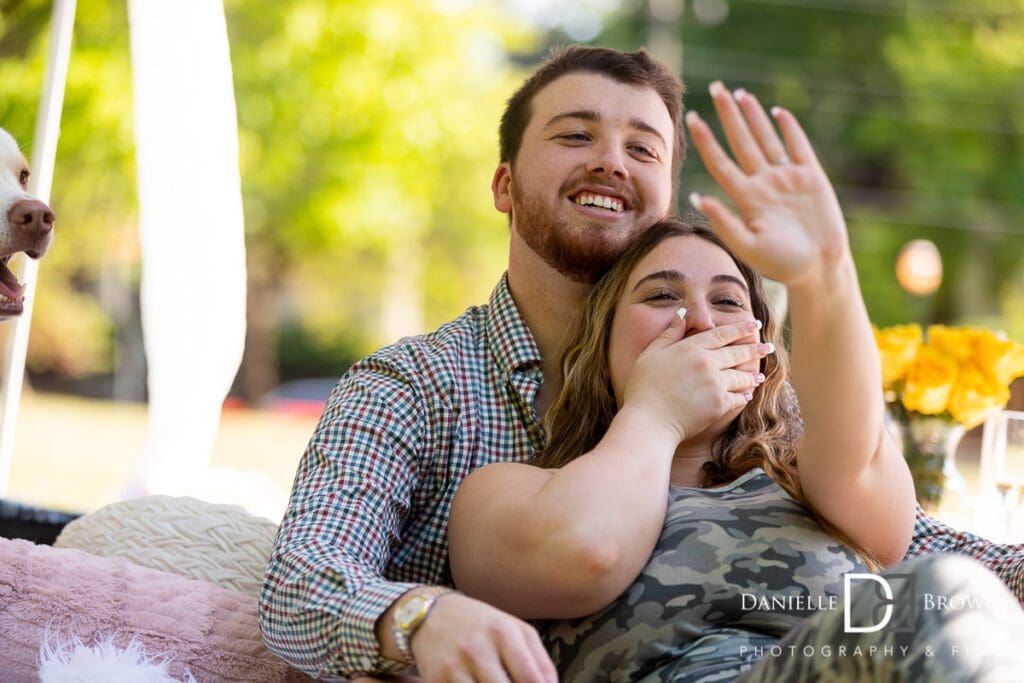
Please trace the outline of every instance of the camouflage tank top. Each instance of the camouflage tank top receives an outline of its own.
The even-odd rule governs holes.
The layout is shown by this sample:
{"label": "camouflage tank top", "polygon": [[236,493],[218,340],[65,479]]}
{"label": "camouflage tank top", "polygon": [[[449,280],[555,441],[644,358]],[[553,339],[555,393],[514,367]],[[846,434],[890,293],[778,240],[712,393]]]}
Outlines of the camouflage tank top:
{"label": "camouflage tank top", "polygon": [[757,659],[756,648],[770,647],[802,619],[818,611],[842,608],[843,574],[867,570],[856,556],[821,529],[808,512],[758,467],[725,486],[707,489],[671,487],[664,528],[649,563],[630,588],[605,610],[587,618],[542,623],[541,632],[564,681],[731,681]]}

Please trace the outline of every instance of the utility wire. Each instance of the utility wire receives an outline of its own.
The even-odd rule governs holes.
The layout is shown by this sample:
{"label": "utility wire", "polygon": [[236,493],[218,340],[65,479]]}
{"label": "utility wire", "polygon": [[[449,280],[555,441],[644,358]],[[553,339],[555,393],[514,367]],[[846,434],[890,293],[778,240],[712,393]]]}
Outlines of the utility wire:
{"label": "utility wire", "polygon": [[992,11],[965,8],[966,3],[944,6],[933,3],[907,2],[897,4],[876,0],[743,0],[745,3],[868,15],[904,16],[915,18],[931,18],[939,20],[976,21],[998,21],[1024,18],[1024,11],[1020,8],[1007,7],[1004,11]]}
{"label": "utility wire", "polygon": [[[718,79],[747,84],[776,85],[781,76],[796,76],[801,86],[814,93],[845,96],[858,99],[905,101],[912,112],[915,101],[928,106],[929,116],[899,116],[894,111],[846,110],[817,103],[813,104],[815,115],[886,120],[947,130],[1010,137],[1024,137],[1024,131],[1001,125],[971,123],[962,115],[966,107],[1024,106],[1024,98],[994,99],[988,90],[979,90],[977,94],[939,95],[908,94],[893,77],[888,75],[884,64],[867,65],[860,62],[838,75],[829,74],[848,63],[832,61],[831,67],[822,69],[820,60],[810,67],[799,59],[693,45],[687,47],[683,68],[690,92],[694,92],[693,79],[706,82]],[[852,206],[847,214],[852,220],[883,221],[894,224],[978,234],[985,233],[1024,238],[1024,232],[1012,226],[979,223],[969,227],[958,221],[931,217],[924,220],[885,207],[925,201],[940,206],[952,201],[967,202],[993,212],[1015,214],[1021,211],[1022,203],[986,197],[937,195],[918,191],[879,188],[837,183],[836,192]],[[744,0],[749,4],[773,5],[859,14],[972,21],[1024,20],[1024,7],[998,12],[964,9],[963,4],[956,7],[906,2],[896,4],[877,0]],[[712,180],[702,168],[687,175],[692,179],[714,185]],[[935,104],[948,105],[949,115],[935,114]],[[858,207],[875,206],[877,211]]]}
{"label": "utility wire", "polygon": [[[1007,125],[974,122],[964,115],[966,109],[949,101],[949,110],[937,112],[932,108],[923,110],[914,108],[913,103],[918,100],[924,104],[942,104],[941,100],[912,96],[903,96],[908,104],[907,111],[918,111],[916,115],[901,116],[898,109],[883,110],[878,108],[842,109],[820,104],[822,98],[817,98],[815,104],[811,105],[816,113],[836,114],[851,118],[872,118],[921,126],[925,125],[942,130],[980,133],[1009,137],[1024,137],[1024,128],[1017,129]],[[720,78],[733,87],[740,83],[773,86],[778,84],[780,73],[755,72],[716,64],[686,61],[684,77],[691,92],[697,89],[693,85],[693,79],[708,83]],[[810,92],[837,95],[845,95],[862,101],[873,97],[897,100],[899,96],[873,93],[869,87],[860,88],[846,87],[813,79],[798,77],[798,82]],[[979,106],[996,107],[997,103],[979,103]],[[1016,106],[1011,100],[1009,106]]]}
{"label": "utility wire", "polygon": [[945,103],[955,106],[1009,104],[1024,107],[1024,96],[1014,95],[1001,99],[992,98],[991,89],[979,87],[975,92],[959,92],[955,95],[946,95],[939,91],[932,95],[915,94],[908,97],[907,92],[882,63],[869,64],[830,60],[829,66],[822,68],[823,61],[819,56],[788,57],[772,54],[690,45],[687,49],[683,67],[688,74],[696,70],[698,75],[713,78],[719,69],[729,69],[743,79],[751,82],[770,83],[777,81],[779,72],[789,75],[800,74],[800,83],[811,83],[816,90],[874,98],[905,99]]}
{"label": "utility wire", "polygon": [[[940,206],[954,201],[967,202],[994,212],[1020,212],[1023,206],[1009,202],[961,195],[953,197],[910,190],[897,190],[848,184],[833,183],[844,210],[844,215],[853,220],[874,221],[976,234],[981,233],[1003,235],[1020,238],[1024,244],[1024,229],[1003,225],[981,224],[965,226],[962,222],[931,217],[923,219],[886,207],[918,200],[928,201]],[[718,187],[702,167],[698,170],[683,170],[691,187]],[[876,207],[872,210],[861,208],[866,206]]]}

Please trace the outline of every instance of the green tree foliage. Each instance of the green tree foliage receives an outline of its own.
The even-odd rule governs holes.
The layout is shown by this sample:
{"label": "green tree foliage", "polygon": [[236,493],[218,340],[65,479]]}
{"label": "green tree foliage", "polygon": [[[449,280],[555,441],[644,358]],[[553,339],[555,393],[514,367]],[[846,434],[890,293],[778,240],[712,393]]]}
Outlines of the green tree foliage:
{"label": "green tree foliage", "polygon": [[[935,241],[947,251],[964,253],[951,274],[957,286],[947,291],[946,307],[969,319],[996,325],[1014,324],[1013,302],[1019,300],[1024,289],[1024,84],[1024,0],[979,0],[942,16],[931,16],[906,24],[905,29],[888,40],[885,54],[900,76],[909,111],[914,115],[914,131],[889,131],[888,143],[899,146],[898,168],[910,191],[912,210],[929,223],[963,229],[948,230]],[[1014,335],[1024,339],[1024,326],[1015,325]]]}
{"label": "green tree foliage", "polygon": [[[671,28],[682,44],[682,71],[688,86],[687,106],[709,114],[708,83],[716,78],[756,93],[766,105],[781,104],[793,110],[804,124],[836,186],[849,220],[854,251],[870,313],[880,325],[912,320],[949,322],[984,321],[1000,325],[1008,323],[1011,292],[1022,287],[1021,259],[1024,254],[1021,111],[1024,97],[1021,61],[1024,50],[1024,1],[1004,0],[890,3],[865,0],[679,0],[684,9]],[[939,244],[947,275],[935,299],[920,300],[903,293],[895,279],[894,266],[899,246],[921,236]],[[645,44],[653,34],[652,1],[627,0],[597,42],[632,48]],[[689,190],[715,191],[695,154],[688,159],[682,173],[683,197]]]}
{"label": "green tree foliage", "polygon": [[[276,381],[277,331],[286,324],[302,350],[323,348],[323,358],[354,357],[391,340],[388,334],[420,332],[458,314],[467,304],[485,300],[503,267],[507,230],[489,200],[490,177],[497,163],[497,123],[505,100],[522,77],[506,62],[506,51],[528,51],[535,37],[507,20],[493,5],[397,0],[292,0],[270,3],[253,0],[225,0],[238,112],[249,278],[248,394],[253,398]],[[30,368],[68,373],[105,372],[121,361],[113,351],[117,339],[139,340],[129,329],[138,325],[136,304],[123,293],[137,288],[139,275],[127,13],[123,0],[79,3],[52,201],[59,215],[57,244],[43,263],[30,344]],[[0,83],[0,122],[29,148],[43,75],[49,3],[42,0],[8,0],[0,5]],[[344,367],[321,368],[321,372],[339,373]]]}
{"label": "green tree foliage", "polygon": [[[69,375],[109,372],[114,364],[113,346],[117,317],[105,297],[122,279],[120,274],[138,260],[134,237],[135,204],[130,78],[125,2],[79,3],[51,199],[58,216],[56,243],[41,265],[29,351],[29,368],[38,371]],[[18,139],[26,153],[33,148],[34,124],[42,91],[48,41],[50,2],[25,0],[3,5],[0,50],[0,123]]]}
{"label": "green tree foliage", "polygon": [[[260,317],[280,309],[282,294],[305,327],[325,343],[349,340],[361,354],[401,333],[418,332],[454,315],[470,301],[484,300],[502,268],[506,235],[489,197],[490,178],[497,161],[497,123],[503,103],[519,77],[511,73],[503,57],[507,45],[523,45],[529,36],[511,33],[500,15],[487,8],[446,12],[433,3],[400,0],[329,2],[299,0],[274,6],[245,0],[230,0],[227,5],[240,123],[247,243],[250,254],[250,332],[277,329],[277,323]],[[263,340],[249,336],[247,354],[271,353]],[[256,376],[250,380],[260,388],[270,380]],[[380,320],[399,318],[390,328]]]}

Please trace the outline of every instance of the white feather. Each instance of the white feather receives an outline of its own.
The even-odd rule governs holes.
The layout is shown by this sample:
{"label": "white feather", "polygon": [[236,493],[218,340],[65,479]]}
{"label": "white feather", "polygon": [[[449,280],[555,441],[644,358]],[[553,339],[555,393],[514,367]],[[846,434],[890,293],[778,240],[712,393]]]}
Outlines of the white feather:
{"label": "white feather", "polygon": [[170,656],[147,655],[141,642],[133,638],[125,648],[119,648],[111,635],[99,640],[91,647],[84,644],[74,635],[64,641],[57,637],[53,637],[47,632],[40,650],[40,665],[39,674],[41,683],[84,683],[98,681],[109,683],[196,683],[189,671],[183,679],[173,678],[168,671]]}

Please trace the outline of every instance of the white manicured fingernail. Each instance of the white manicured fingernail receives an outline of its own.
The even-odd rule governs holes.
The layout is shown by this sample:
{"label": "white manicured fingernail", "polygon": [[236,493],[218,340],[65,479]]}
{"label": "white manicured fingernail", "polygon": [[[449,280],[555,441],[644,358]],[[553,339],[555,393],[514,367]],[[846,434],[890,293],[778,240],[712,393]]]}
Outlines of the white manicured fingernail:
{"label": "white manicured fingernail", "polygon": [[773,106],[771,109],[771,113],[773,117],[777,117],[781,114],[782,110],[782,108],[778,106]]}
{"label": "white manicured fingernail", "polygon": [[734,98],[738,101],[741,101],[748,93],[742,88],[737,88],[733,93]]}
{"label": "white manicured fingernail", "polygon": [[684,307],[679,307],[675,313],[675,314],[680,320],[684,319],[687,312],[687,309]]}
{"label": "white manicured fingernail", "polygon": [[725,90],[725,88],[721,81],[716,80],[709,84],[709,92],[711,95],[715,95]]}
{"label": "white manicured fingernail", "polygon": [[685,118],[686,122],[688,126],[692,126],[695,122],[701,120],[699,115],[695,110],[691,110],[686,113]]}
{"label": "white manicured fingernail", "polygon": [[688,196],[688,200],[693,207],[700,210],[700,205],[702,198],[700,194],[696,192],[691,192]]}

